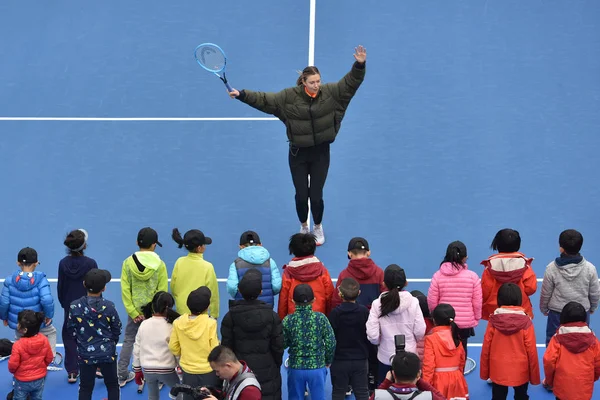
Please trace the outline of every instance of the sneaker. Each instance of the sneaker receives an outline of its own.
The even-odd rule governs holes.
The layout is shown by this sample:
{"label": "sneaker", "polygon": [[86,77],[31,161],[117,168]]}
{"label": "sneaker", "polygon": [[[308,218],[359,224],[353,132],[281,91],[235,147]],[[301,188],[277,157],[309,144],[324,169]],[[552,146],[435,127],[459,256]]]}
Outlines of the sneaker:
{"label": "sneaker", "polygon": [[103,375],[101,371],[99,370],[101,369],[97,369],[96,372],[96,378],[99,379],[103,379]]}
{"label": "sneaker", "polygon": [[127,378],[125,380],[121,380],[121,378],[119,378],[119,385],[121,388],[125,386],[128,382],[130,382],[135,379],[135,373],[129,370]]}
{"label": "sneaker", "polygon": [[323,229],[322,224],[320,224],[314,226],[313,233],[315,237],[317,247],[318,246],[324,245],[325,239],[324,233]]}
{"label": "sneaker", "polygon": [[553,390],[553,388],[547,384],[545,378],[542,382],[542,384],[543,388],[550,392],[554,391]]}
{"label": "sneaker", "polygon": [[348,386],[346,393],[346,396],[348,396],[352,395],[353,391],[351,386]]}
{"label": "sneaker", "polygon": [[308,234],[310,233],[310,229],[308,225],[301,225],[300,233],[303,234]]}
{"label": "sneaker", "polygon": [[77,383],[77,382],[79,375],[78,373],[69,373],[68,376],[68,383],[72,384]]}
{"label": "sneaker", "polygon": [[493,383],[491,379],[492,378],[488,378],[486,382],[489,384],[492,384]]}

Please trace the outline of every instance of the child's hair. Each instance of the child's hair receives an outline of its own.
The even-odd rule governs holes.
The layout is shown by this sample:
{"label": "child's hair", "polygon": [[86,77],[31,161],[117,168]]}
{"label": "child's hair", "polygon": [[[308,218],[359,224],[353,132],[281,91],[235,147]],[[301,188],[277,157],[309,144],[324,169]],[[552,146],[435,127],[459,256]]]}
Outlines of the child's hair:
{"label": "child's hair", "polygon": [[397,309],[400,305],[400,300],[399,293],[406,285],[406,275],[404,270],[396,264],[391,264],[384,270],[384,282],[389,291],[381,297],[381,313],[380,317],[384,317]]}
{"label": "child's hair", "polygon": [[416,354],[409,352],[405,352],[394,356],[392,362],[392,369],[394,373],[395,383],[403,383],[412,382],[416,380],[421,369],[421,362],[419,358]]}
{"label": "child's hair", "polygon": [[410,292],[412,296],[418,299],[420,307],[421,310],[424,318],[431,318],[431,316],[427,300],[427,296],[421,292],[417,290],[414,290]]}
{"label": "child's hair", "polygon": [[573,229],[569,229],[562,232],[559,237],[559,244],[563,249],[567,255],[575,255],[579,254],[583,244],[583,237],[581,233]]}
{"label": "child's hair", "polygon": [[342,281],[339,287],[339,291],[341,292],[342,298],[343,300],[352,301],[356,300],[359,294],[360,290],[360,285],[355,279],[351,278],[346,278],[342,280]]}
{"label": "child's hair", "polygon": [[449,304],[440,303],[433,311],[432,316],[434,322],[436,326],[451,326],[452,335],[455,345],[458,346],[460,342],[459,331],[458,327],[454,321],[456,314],[454,308]]}
{"label": "child's hair", "polygon": [[587,313],[585,309],[581,304],[577,302],[571,301],[564,306],[560,314],[560,325],[575,322],[587,322]]}
{"label": "child's hair", "polygon": [[162,291],[158,291],[154,296],[151,302],[142,307],[142,312],[145,319],[151,318],[153,314],[157,314],[164,315],[167,321],[172,324],[174,320],[178,318],[181,315],[179,313],[173,310],[175,303],[173,296],[170,293]]}
{"label": "child's hair", "polygon": [[35,312],[31,310],[24,310],[18,313],[18,323],[21,328],[25,328],[26,332],[22,335],[25,337],[32,337],[39,333],[40,328],[45,318],[45,314],[42,312]]}
{"label": "child's hair", "polygon": [[83,230],[79,229],[78,230],[74,230],[68,233],[64,241],[64,244],[67,248],[67,253],[74,256],[80,256],[84,254],[84,250],[86,246],[86,234]]}
{"label": "child's hair", "polygon": [[297,80],[297,86],[299,86],[303,84],[308,76],[315,75],[317,74],[320,75],[320,73],[317,67],[313,66],[308,66],[302,71],[300,73],[299,71],[300,75]]}
{"label": "child's hair", "polygon": [[292,254],[296,257],[302,257],[314,255],[316,248],[316,240],[314,235],[310,233],[297,233],[290,237],[289,246],[289,251],[292,256]]}
{"label": "child's hair", "polygon": [[517,284],[511,283],[505,283],[501,285],[498,291],[497,301],[498,307],[507,306],[522,306],[522,295],[521,290]]}
{"label": "child's hair", "polygon": [[460,241],[454,241],[448,245],[445,257],[440,265],[449,261],[456,270],[465,269],[466,265],[462,262],[467,256],[467,249],[464,243]]}
{"label": "child's hair", "polygon": [[518,231],[512,229],[506,228],[498,231],[493,240],[491,244],[492,249],[501,253],[507,253],[516,252],[520,251],[521,239]]}
{"label": "child's hair", "polygon": [[197,252],[197,248],[205,244],[211,244],[205,241],[205,235],[200,231],[196,229],[188,230],[182,237],[178,228],[174,228],[172,232],[172,239],[177,243],[179,248],[185,247],[189,252]]}

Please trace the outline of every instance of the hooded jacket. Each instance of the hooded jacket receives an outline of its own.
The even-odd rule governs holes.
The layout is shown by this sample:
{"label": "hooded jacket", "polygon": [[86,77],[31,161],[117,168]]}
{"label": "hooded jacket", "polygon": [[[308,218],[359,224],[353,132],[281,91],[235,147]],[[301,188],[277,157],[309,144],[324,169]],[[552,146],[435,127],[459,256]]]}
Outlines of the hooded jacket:
{"label": "hooded jacket", "polygon": [[54,358],[52,350],[48,340],[44,335],[38,333],[31,337],[22,337],[14,343],[11,355],[8,361],[8,371],[13,374],[16,379],[22,382],[29,382],[40,379],[45,377],[47,373],[47,366],[51,363]]}
{"label": "hooded jacket", "polygon": [[[141,308],[150,302],[158,291],[168,291],[168,276],[165,263],[161,260],[158,254],[152,251],[138,251],[123,261],[121,279],[121,284],[122,298],[126,311],[130,318],[134,319],[138,316],[143,314]],[[137,258],[138,263],[133,259]]]}
{"label": "hooded jacket", "polygon": [[522,307],[505,306],[497,309],[490,318],[484,338],[480,363],[480,377],[484,380],[490,378],[494,383],[505,386],[519,386],[529,382],[534,385],[540,384],[540,376],[535,334],[533,323]]}
{"label": "hooded jacket", "polygon": [[561,256],[547,266],[545,272],[540,297],[540,309],[544,314],[551,310],[560,313],[564,306],[571,301],[575,301],[581,304],[588,312],[592,312],[597,309],[600,297],[600,287],[596,267],[581,256],[570,257],[566,256]]}
{"label": "hooded jacket", "polygon": [[58,273],[57,296],[62,308],[68,312],[68,308],[72,302],[87,294],[83,282],[84,278],[88,271],[98,267],[95,260],[86,256],[72,256],[70,255],[65,257],[59,262]]}
{"label": "hooded jacket", "polygon": [[216,319],[219,317],[219,292],[217,279],[214,267],[211,263],[205,260],[203,253],[194,253],[190,252],[187,256],[181,257],[176,261],[171,278],[171,292],[175,298],[176,308],[179,314],[190,313],[187,303],[187,298],[192,291],[202,286],[208,287],[211,292],[211,296],[209,308],[210,316]]}
{"label": "hooded jacket", "polygon": [[588,400],[592,398],[594,386],[594,382],[600,378],[600,342],[585,322],[576,322],[560,325],[556,335],[552,337],[544,355],[543,360],[546,384],[553,388],[554,395],[558,398],[567,400]]}
{"label": "hooded jacket", "polygon": [[217,335],[217,321],[205,313],[195,316],[186,313],[174,321],[171,335],[169,343],[169,348],[176,357],[181,357],[179,363],[182,369],[189,374],[203,374],[210,373],[212,370],[208,361],[208,356],[212,350],[220,344]]}
{"label": "hooded jacket", "polygon": [[[0,300],[0,319],[7,321],[11,329],[17,329],[19,312],[26,310],[31,310],[35,312],[43,311],[46,318],[54,318],[54,303],[49,284],[45,274],[41,271],[25,272],[18,270],[5,279]],[[41,327],[45,327],[45,322]]]}
{"label": "hooded jacket", "polygon": [[482,309],[482,293],[481,282],[478,276],[475,272],[468,270],[466,263],[462,269],[455,268],[451,262],[446,262],[441,265],[439,270],[434,274],[430,284],[427,299],[430,312],[433,312],[436,306],[442,303],[449,304],[455,309],[456,315],[455,322],[460,329],[472,328],[477,326],[481,317]]}
{"label": "hooded jacket", "polygon": [[262,276],[262,292],[258,299],[271,305],[271,308],[274,304],[274,296],[280,293],[282,282],[281,275],[275,261],[271,258],[268,250],[261,246],[249,246],[242,249],[238,252],[238,258],[230,265],[227,283],[227,289],[230,296],[236,300],[244,300],[238,290],[238,285],[243,276],[249,269],[254,268],[261,272]]}
{"label": "hooded jacket", "polygon": [[533,295],[537,289],[537,278],[531,266],[533,258],[528,258],[523,254],[519,252],[513,253],[498,253],[481,262],[485,268],[481,280],[483,302],[481,319],[488,320],[497,307],[497,296],[500,286],[505,283],[512,283],[516,284],[520,287],[522,294],[522,306],[528,316],[533,320],[533,310],[529,296]]}
{"label": "hooded jacket", "polygon": [[432,329],[431,333],[425,337],[425,343],[422,380],[429,382],[447,398],[460,397],[468,397],[468,387],[463,372],[466,361],[466,357],[464,349],[461,343],[455,344],[450,326],[439,326]]}
{"label": "hooded jacket", "polygon": [[360,285],[360,293],[356,301],[357,303],[370,309],[373,301],[379,297],[381,293],[387,290],[383,282],[384,272],[371,258],[359,258],[350,260],[347,267],[339,274],[335,289],[333,293],[332,302],[332,309],[336,307],[342,303],[342,299],[340,298],[338,289],[343,279],[348,278],[354,278]]}
{"label": "hooded jacket", "polygon": [[380,362],[386,365],[391,365],[390,357],[395,354],[395,345],[394,336],[400,334],[405,335],[405,351],[417,354],[417,342],[422,339],[425,334],[426,325],[420,308],[418,299],[414,297],[408,292],[404,291],[399,291],[400,303],[399,307],[384,317],[380,317],[381,313],[381,299],[390,292],[386,292],[373,302],[366,326],[367,333],[367,337],[371,343],[378,346],[378,350],[377,357]]}
{"label": "hooded jacket", "polygon": [[333,292],[333,286],[331,278],[328,271],[318,258],[313,255],[311,256],[293,258],[288,264],[283,267],[283,273],[282,288],[280,295],[278,306],[278,313],[282,321],[288,314],[292,314],[295,310],[295,305],[293,301],[293,293],[296,286],[303,283],[310,285],[313,291],[315,299],[312,308],[315,311],[328,315],[331,309],[331,300]]}

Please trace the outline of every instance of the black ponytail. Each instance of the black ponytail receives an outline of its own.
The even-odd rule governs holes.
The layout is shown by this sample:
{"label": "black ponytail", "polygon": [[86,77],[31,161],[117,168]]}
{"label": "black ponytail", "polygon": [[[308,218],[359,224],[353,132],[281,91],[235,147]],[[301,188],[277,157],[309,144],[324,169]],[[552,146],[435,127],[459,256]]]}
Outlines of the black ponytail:
{"label": "black ponytail", "polygon": [[406,285],[406,276],[404,270],[396,264],[390,264],[384,272],[384,282],[389,291],[381,297],[381,310],[380,317],[384,317],[399,308],[400,304],[400,298],[399,293]]}
{"label": "black ponytail", "polygon": [[454,268],[458,270],[466,268],[463,261],[467,256],[467,249],[465,245],[460,241],[454,241],[448,245],[445,257],[440,265],[447,262],[451,263]]}
{"label": "black ponytail", "polygon": [[178,244],[178,248],[180,248],[181,249],[184,245],[184,241],[178,229],[179,228],[174,228],[172,232],[172,239]]}
{"label": "black ponytail", "polygon": [[159,291],[154,296],[151,302],[142,307],[142,311],[145,319],[149,319],[155,314],[159,314],[164,316],[168,322],[172,324],[175,319],[179,318],[180,314],[172,309],[175,303],[173,296],[169,292]]}
{"label": "black ponytail", "polygon": [[432,316],[434,322],[436,326],[450,326],[453,339],[455,346],[459,346],[460,341],[459,328],[454,321],[456,316],[454,308],[449,304],[440,303],[433,311]]}

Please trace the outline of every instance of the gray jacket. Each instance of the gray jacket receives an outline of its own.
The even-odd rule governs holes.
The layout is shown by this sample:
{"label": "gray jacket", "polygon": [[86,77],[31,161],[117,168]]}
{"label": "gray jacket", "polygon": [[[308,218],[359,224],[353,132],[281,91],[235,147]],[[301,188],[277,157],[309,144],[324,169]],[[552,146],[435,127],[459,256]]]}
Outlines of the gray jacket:
{"label": "gray jacket", "polygon": [[580,263],[560,266],[554,261],[550,263],[547,267],[544,275],[540,298],[540,309],[544,314],[551,310],[557,312],[561,312],[563,308],[568,302],[573,301],[580,303],[586,310],[591,312],[595,311],[598,306],[600,295],[600,287],[596,267],[584,258]]}
{"label": "gray jacket", "polygon": [[432,393],[428,391],[418,393],[416,392],[405,394],[394,393],[394,395],[387,390],[377,389],[374,393],[374,400],[413,400],[411,399],[418,400],[432,400]]}

